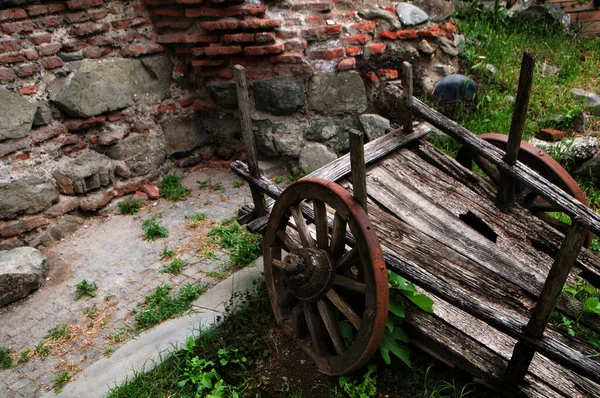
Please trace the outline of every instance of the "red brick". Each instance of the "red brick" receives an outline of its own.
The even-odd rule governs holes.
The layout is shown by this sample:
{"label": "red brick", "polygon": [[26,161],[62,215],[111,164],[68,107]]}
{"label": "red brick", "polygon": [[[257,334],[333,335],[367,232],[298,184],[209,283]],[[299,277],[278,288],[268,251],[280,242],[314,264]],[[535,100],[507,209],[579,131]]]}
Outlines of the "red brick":
{"label": "red brick", "polygon": [[18,235],[32,230],[41,226],[47,225],[51,222],[42,216],[38,215],[35,216],[11,222],[6,223],[0,226],[0,236],[5,237],[17,236]]}
{"label": "red brick", "polygon": [[80,200],[79,208],[84,211],[95,211],[107,205],[110,201],[116,194],[115,190],[112,188],[108,188],[108,189],[89,195]]}
{"label": "red brick", "polygon": [[[197,48],[192,48],[190,49],[190,53],[194,56],[200,56],[205,54],[205,48],[207,47],[199,47]],[[179,55],[179,52],[175,52],[178,53]]]}
{"label": "red brick", "polygon": [[229,169],[231,166],[232,161],[230,160],[209,160],[208,163],[208,167],[211,168],[222,168]]}
{"label": "red brick", "polygon": [[160,192],[159,188],[155,185],[151,184],[143,184],[141,188],[144,193],[151,199],[159,199],[160,197]]}
{"label": "red brick", "polygon": [[66,2],[69,9],[85,9],[93,7],[102,5],[103,4],[103,0],[70,0]]}
{"label": "red brick", "polygon": [[356,58],[347,58],[342,60],[338,63],[337,70],[339,71],[343,71],[351,69],[354,69],[356,60],[354,59]]}
{"label": "red brick", "polygon": [[109,23],[104,22],[100,23],[92,22],[80,24],[74,26],[69,29],[69,34],[76,36],[86,36],[94,34],[106,32],[110,27]]}
{"label": "red brick", "polygon": [[383,79],[392,80],[398,79],[398,71],[394,69],[379,69],[378,72],[379,77]]}
{"label": "red brick", "polygon": [[3,23],[1,26],[2,31],[7,34],[13,34],[25,32],[32,32],[35,28],[33,22],[29,20],[17,22],[11,22]]}
{"label": "red brick", "polygon": [[143,55],[159,53],[166,51],[165,47],[159,44],[155,43],[133,43],[135,44],[128,45],[124,47],[122,52],[124,56],[131,57],[137,57]]}
{"label": "red brick", "polygon": [[277,39],[276,38],[275,34],[272,32],[257,32],[255,35],[255,41],[258,43],[266,43],[273,42]]}
{"label": "red brick", "polygon": [[236,34],[229,34],[223,35],[223,41],[227,43],[243,43],[254,42],[255,40],[255,34],[253,33],[240,33]]}
{"label": "red brick", "polygon": [[43,5],[39,4],[40,5],[30,5],[26,7],[27,11],[27,13],[30,17],[42,15],[49,13],[49,8],[47,5]]}
{"label": "red brick", "polygon": [[271,61],[275,63],[282,63],[293,64],[302,63],[303,59],[303,55],[300,53],[287,53],[289,54],[284,54],[272,57],[271,56]]}
{"label": "red brick", "polygon": [[239,21],[239,27],[243,29],[262,29],[275,28],[281,26],[282,22],[281,20],[267,19],[252,19],[248,20]]}
{"label": "red brick", "polygon": [[385,31],[380,32],[380,38],[385,39],[394,40],[397,38],[397,34],[394,32],[389,31],[385,30]]}
{"label": "red brick", "polygon": [[421,30],[417,32],[418,37],[438,37],[443,35],[443,31],[437,27],[431,27],[427,30]]}
{"label": "red brick", "polygon": [[236,6],[225,8],[225,12],[227,16],[245,16],[250,15],[254,16],[264,14],[267,8],[264,6],[240,5],[242,6]]}
{"label": "red brick", "polygon": [[345,57],[345,51],[343,47],[336,47],[334,48],[328,48],[311,51],[309,55],[309,58],[314,60],[317,59],[330,60]]}
{"label": "red brick", "polygon": [[13,52],[20,51],[22,47],[22,41],[20,40],[15,40],[9,39],[11,40],[4,40],[0,41],[0,53],[9,52]]}
{"label": "red brick", "polygon": [[56,13],[61,12],[66,10],[66,4],[62,3],[53,3],[48,5],[48,9],[49,13]]}
{"label": "red brick", "polygon": [[106,118],[105,116],[97,116],[92,118],[84,119],[71,119],[66,121],[65,124],[66,128],[71,131],[84,129],[95,126],[105,122]]}
{"label": "red brick", "polygon": [[313,25],[325,24],[325,18],[321,15],[316,15],[312,14],[314,15],[309,15],[305,16],[305,23]]}
{"label": "red brick", "polygon": [[228,63],[228,61],[223,59],[203,59],[201,60],[192,60],[192,66],[197,67],[215,67],[222,66]]}
{"label": "red brick", "polygon": [[220,18],[225,16],[225,10],[218,8],[213,8],[202,7],[198,8],[191,8],[185,10],[185,16],[190,18],[197,17],[209,17]]}
{"label": "red brick", "polygon": [[367,21],[369,22],[358,23],[352,24],[352,27],[357,30],[363,32],[371,32],[375,31],[376,27],[376,23],[373,21]]}
{"label": "red brick", "polygon": [[4,82],[16,80],[17,76],[14,71],[10,68],[0,67],[0,82]]}
{"label": "red brick", "polygon": [[217,21],[203,21],[199,23],[200,27],[203,29],[211,31],[214,30],[228,30],[237,29],[239,25],[242,21],[239,21],[235,19],[222,19]]}
{"label": "red brick", "polygon": [[86,22],[90,20],[90,13],[89,13],[85,11],[81,11],[79,12],[67,14],[63,16],[63,20],[68,23],[72,24],[77,23],[81,23]]}
{"label": "red brick", "polygon": [[30,76],[38,72],[39,72],[39,67],[38,65],[33,63],[28,63],[30,64],[23,64],[18,66],[15,71],[18,76],[22,78]]}
{"label": "red brick", "polygon": [[44,214],[49,217],[57,217],[65,214],[76,209],[79,204],[79,199],[80,198],[76,197],[60,196],[58,203],[53,206],[47,210]]}
{"label": "red brick", "polygon": [[19,89],[19,93],[22,95],[32,95],[38,92],[39,87],[34,85],[32,86],[26,86]]}
{"label": "red brick", "polygon": [[62,48],[62,44],[60,43],[52,43],[54,44],[50,44],[42,45],[37,47],[38,53],[43,56],[47,56],[56,54]]}
{"label": "red brick", "polygon": [[383,53],[386,47],[387,46],[383,43],[374,43],[365,46],[365,50],[370,54],[376,54]]}
{"label": "red brick", "polygon": [[219,41],[219,36],[213,35],[189,34],[177,33],[175,34],[170,34],[162,35],[158,36],[157,41],[160,43],[215,43]]}
{"label": "red brick", "polygon": [[132,199],[143,201],[147,201],[149,198],[147,194],[143,192],[139,191],[136,191],[133,196]]}
{"label": "red brick", "polygon": [[276,33],[278,38],[285,39],[295,38],[298,37],[298,31],[295,29],[278,29]]}
{"label": "red brick", "polygon": [[348,47],[346,50],[346,54],[353,57],[356,56],[363,54],[363,47]]}
{"label": "red brick", "polygon": [[209,56],[218,55],[228,55],[241,54],[242,52],[242,47],[240,46],[216,46],[212,47],[207,47],[203,50],[205,50],[205,54]]}
{"label": "red brick", "polygon": [[288,51],[301,51],[307,48],[307,41],[302,39],[297,39],[299,40],[291,40],[286,42],[285,45],[285,50]]}
{"label": "red brick", "polygon": [[393,14],[393,15],[397,15],[397,13],[394,7],[393,6],[389,6],[385,8],[385,10]]}
{"label": "red brick", "polygon": [[33,49],[27,49],[23,51],[23,54],[27,60],[32,61],[39,59],[39,54]]}
{"label": "red brick", "polygon": [[21,162],[30,159],[30,153],[28,152],[24,152],[19,154],[11,156],[10,159],[13,162]]}
{"label": "red brick", "polygon": [[252,56],[257,55],[261,55],[278,54],[284,51],[284,43],[279,44],[270,45],[262,46],[250,46],[244,48],[244,54]]}
{"label": "red brick", "polygon": [[248,69],[246,72],[246,76],[248,79],[252,79],[261,80],[267,79],[273,76],[273,70],[270,66],[269,68],[253,69]]}
{"label": "red brick", "polygon": [[211,104],[207,102],[198,99],[193,102],[193,107],[195,111],[213,110],[214,108],[215,107]]}
{"label": "red brick", "polygon": [[365,34],[358,34],[358,35],[342,37],[342,41],[347,44],[354,45],[361,45],[372,39],[372,36]]}
{"label": "red brick", "polygon": [[0,65],[7,64],[16,63],[25,61],[25,57],[21,54],[2,54],[4,55],[0,55]]}
{"label": "red brick", "polygon": [[234,75],[232,69],[210,69],[208,70],[200,70],[197,74],[198,76],[202,78],[209,77],[215,77],[225,79],[232,79]]}
{"label": "red brick", "polygon": [[9,20],[16,20],[23,19],[27,18],[27,14],[24,9],[18,8],[14,8],[10,9],[0,10],[0,22],[8,21]]}
{"label": "red brick", "polygon": [[417,37],[417,33],[415,30],[411,29],[406,29],[404,30],[398,30],[396,33],[397,38],[402,40],[405,39],[416,39]]}
{"label": "red brick", "polygon": [[341,30],[341,25],[325,25],[325,26],[306,28],[301,31],[301,36],[306,39],[310,41],[318,40],[322,40],[334,37],[340,34]]}
{"label": "red brick", "polygon": [[380,81],[378,77],[375,73],[376,72],[368,72],[366,75],[367,79],[368,78],[377,85],[378,85]]}
{"label": "red brick", "polygon": [[147,18],[142,18],[138,17],[136,18],[130,18],[117,21],[114,21],[111,23],[114,29],[123,30],[132,27],[136,27],[150,24],[151,20]]}
{"label": "red brick", "polygon": [[31,142],[28,136],[21,139],[14,139],[10,140],[0,141],[0,156],[4,156],[10,153],[27,148],[31,146]]}
{"label": "red brick", "polygon": [[54,16],[45,16],[47,17],[40,18],[35,20],[34,23],[35,28],[40,29],[57,28],[61,26],[61,19],[58,18],[60,17]]}
{"label": "red brick", "polygon": [[52,34],[48,33],[39,33],[29,36],[30,40],[36,45],[44,44],[46,43],[50,43],[52,39]]}
{"label": "red brick", "polygon": [[68,40],[70,41],[65,41],[63,44],[63,50],[67,52],[75,52],[80,50],[86,47],[87,45],[86,41],[80,40]]}
{"label": "red brick", "polygon": [[49,139],[66,133],[67,131],[66,126],[60,123],[56,123],[54,124],[48,125],[32,131],[30,135],[31,141],[36,144],[45,141]]}
{"label": "red brick", "polygon": [[178,100],[179,104],[183,107],[191,106],[195,99],[195,95],[188,95],[188,96],[181,98]]}
{"label": "red brick", "polygon": [[441,24],[439,25],[440,29],[441,29],[447,32],[456,33],[458,32],[458,28],[451,22],[447,22],[443,24]]}
{"label": "red brick", "polygon": [[126,117],[123,112],[119,111],[115,112],[112,112],[108,114],[107,115],[107,120],[111,122],[113,122],[121,120],[125,118]]}
{"label": "red brick", "polygon": [[186,16],[185,15],[185,10],[183,9],[163,8],[160,8],[158,9],[153,9],[152,12],[154,15],[159,16],[180,17]]}

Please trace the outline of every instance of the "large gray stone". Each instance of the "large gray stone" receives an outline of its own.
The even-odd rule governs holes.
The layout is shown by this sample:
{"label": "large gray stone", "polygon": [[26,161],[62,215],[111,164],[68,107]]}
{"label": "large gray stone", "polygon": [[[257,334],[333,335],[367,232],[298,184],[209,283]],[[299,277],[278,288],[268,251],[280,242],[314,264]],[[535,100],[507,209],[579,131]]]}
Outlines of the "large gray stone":
{"label": "large gray stone", "polygon": [[254,84],[254,95],[256,108],[262,110],[269,112],[275,115],[290,115],[302,109],[304,105],[304,90],[302,86],[297,80],[271,80],[258,82]]}
{"label": "large gray stone", "polygon": [[10,303],[21,299],[25,297],[32,291],[41,286],[48,271],[48,267],[46,257],[37,249],[30,247],[22,247],[7,251],[0,252],[0,308]]}
{"label": "large gray stone", "polygon": [[126,164],[131,173],[132,177],[154,173],[163,164],[165,157],[164,138],[158,132],[154,131],[143,134],[131,135],[120,142],[108,148],[104,153],[112,159],[125,161]]}
{"label": "large gray stone", "polygon": [[596,116],[600,116],[600,97],[599,95],[580,89],[576,88],[571,90],[571,94],[576,101],[581,101],[586,109],[592,112]]}
{"label": "large gray stone", "polygon": [[264,120],[262,121],[255,121],[253,124],[253,129],[255,140],[256,140],[258,153],[263,156],[270,157],[277,157],[278,153],[275,147],[273,139],[272,124],[271,120]]}
{"label": "large gray stone", "polygon": [[529,142],[536,147],[541,149],[549,153],[554,157],[557,157],[563,159],[571,159],[579,161],[583,161],[592,158],[597,153],[599,144],[597,138],[593,136],[587,136],[583,137],[577,137],[569,139],[565,139],[555,142],[549,142],[540,140],[532,137]]}
{"label": "large gray stone", "polygon": [[165,139],[165,148],[167,155],[171,155],[179,153],[186,153],[204,144],[208,138],[206,133],[200,126],[196,119],[192,117],[177,117],[175,118],[167,119],[161,123],[161,125]]}
{"label": "large gray stone", "polygon": [[459,54],[459,51],[454,42],[445,37],[439,37],[438,40],[438,44],[440,49],[445,53],[451,56],[455,56]]}
{"label": "large gray stone", "polygon": [[337,155],[325,145],[313,142],[308,142],[302,149],[299,156],[299,166],[303,172],[307,174],[314,171],[327,164],[337,159]]}
{"label": "large gray stone", "polygon": [[76,159],[67,159],[64,164],[54,170],[53,174],[57,181],[61,193],[66,194],[82,194],[109,185],[114,182],[114,165],[111,159],[104,155],[94,151],[88,151],[81,153]]}
{"label": "large gray stone", "polygon": [[359,120],[361,124],[363,130],[368,140],[371,141],[384,135],[390,127],[390,123],[388,119],[376,114],[364,114],[359,116]]}
{"label": "large gray stone", "polygon": [[22,138],[28,135],[34,119],[37,108],[38,107],[17,94],[0,87],[0,141],[8,139]]}
{"label": "large gray stone", "polygon": [[208,86],[208,90],[213,100],[217,106],[225,108],[233,108],[237,107],[237,98],[236,83],[217,83]]}
{"label": "large gray stone", "polygon": [[312,141],[325,142],[339,137],[343,135],[348,136],[347,130],[351,128],[358,128],[358,125],[355,119],[351,117],[347,117],[342,119],[322,119],[314,121],[306,132],[305,138]]}
{"label": "large gray stone", "polygon": [[280,155],[295,158],[299,156],[301,146],[303,142],[302,138],[305,127],[303,125],[293,122],[280,122],[278,123],[273,123],[272,129],[273,137],[273,143],[276,150]]}
{"label": "large gray stone", "polygon": [[62,110],[70,116],[81,117],[91,117],[106,112],[113,111],[131,106],[137,102],[148,104],[157,102],[169,96],[172,71],[172,63],[166,54],[142,59],[126,59],[118,58],[99,60],[83,60],[78,69],[64,78],[60,79],[51,91],[51,100]]}
{"label": "large gray stone", "polygon": [[454,101],[473,100],[476,92],[476,83],[471,79],[463,75],[457,74],[453,74],[442,78],[436,83],[433,95],[438,101]]}
{"label": "large gray stone", "polygon": [[312,77],[309,85],[308,98],[311,108],[316,111],[324,114],[333,115],[347,113],[362,113],[367,107],[367,101],[365,87],[363,80],[357,72],[347,72],[336,74],[317,74]]}
{"label": "large gray stone", "polygon": [[418,25],[428,21],[429,17],[427,13],[420,8],[408,3],[399,3],[396,7],[396,11],[399,18],[403,25],[409,26]]}
{"label": "large gray stone", "polygon": [[397,16],[392,13],[388,11],[377,9],[364,9],[366,10],[361,10],[357,13],[361,18],[369,20],[378,19],[383,19],[387,21],[391,26],[393,30],[401,30],[402,26]]}
{"label": "large gray stone", "polygon": [[39,177],[25,177],[9,182],[0,183],[0,219],[11,219],[23,214],[36,214],[48,208],[59,199],[59,193],[52,183],[46,181]]}
{"label": "large gray stone", "polygon": [[437,22],[442,21],[450,17],[455,11],[454,1],[442,0],[413,0],[413,5],[414,5],[426,12],[430,20]]}

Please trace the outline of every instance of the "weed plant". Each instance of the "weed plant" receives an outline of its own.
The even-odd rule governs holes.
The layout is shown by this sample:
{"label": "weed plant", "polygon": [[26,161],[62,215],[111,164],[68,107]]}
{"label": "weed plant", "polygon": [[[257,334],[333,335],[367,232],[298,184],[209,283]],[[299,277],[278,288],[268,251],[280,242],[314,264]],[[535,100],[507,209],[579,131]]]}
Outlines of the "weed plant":
{"label": "weed plant", "polygon": [[61,325],[58,325],[53,328],[50,329],[45,337],[45,338],[49,338],[53,341],[58,341],[56,340],[62,339],[67,340],[71,338],[71,336],[67,329],[68,326],[65,324]]}
{"label": "weed plant", "polygon": [[83,297],[95,297],[98,287],[95,282],[89,282],[84,279],[74,287],[76,287],[76,295],[74,300],[77,301]]}
{"label": "weed plant", "polygon": [[162,252],[161,253],[160,258],[161,260],[174,258],[176,254],[175,250],[164,248]]}
{"label": "weed plant", "polygon": [[175,201],[183,199],[190,192],[183,185],[181,182],[181,178],[175,174],[164,176],[162,181],[161,196],[169,200]]}
{"label": "weed plant", "polygon": [[26,349],[20,353],[18,363],[25,363],[29,361],[31,353],[31,349],[29,348]]}
{"label": "weed plant", "polygon": [[184,268],[188,265],[188,262],[179,258],[175,258],[175,259],[171,261],[168,265],[163,268],[160,272],[163,273],[178,274],[182,272]]}
{"label": "weed plant", "polygon": [[12,365],[11,350],[0,346],[0,369],[7,369],[11,367]]}
{"label": "weed plant", "polygon": [[54,377],[56,378],[53,379],[53,383],[55,387],[54,392],[58,394],[63,391],[62,390],[64,386],[64,385],[70,381],[72,376],[71,375],[68,371],[64,370],[64,371]]}
{"label": "weed plant", "polygon": [[244,268],[257,258],[261,251],[260,242],[260,235],[250,233],[246,228],[241,226],[233,219],[229,219],[223,221],[207,235],[222,248],[230,251],[230,260],[232,264],[238,268]]}
{"label": "weed plant", "polygon": [[167,228],[161,223],[163,222],[158,221],[154,218],[146,220],[142,221],[142,229],[144,233],[143,239],[148,241],[153,242],[160,238],[166,238],[169,234]]}
{"label": "weed plant", "polygon": [[244,181],[238,180],[234,180],[233,183],[233,187],[237,189],[241,188],[244,184]]}
{"label": "weed plant", "polygon": [[131,200],[122,201],[118,203],[118,206],[121,214],[125,214],[134,215],[138,213],[143,203],[141,200],[137,199],[129,199]]}

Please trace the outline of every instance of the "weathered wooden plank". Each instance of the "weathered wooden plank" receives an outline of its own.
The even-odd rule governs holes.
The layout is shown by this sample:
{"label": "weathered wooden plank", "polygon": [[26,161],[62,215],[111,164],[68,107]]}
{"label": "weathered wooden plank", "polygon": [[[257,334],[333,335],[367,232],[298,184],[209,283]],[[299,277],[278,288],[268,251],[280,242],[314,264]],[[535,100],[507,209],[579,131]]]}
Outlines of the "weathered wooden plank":
{"label": "weathered wooden plank", "polygon": [[[403,91],[403,95],[405,102],[410,102],[413,97],[413,75],[412,66],[409,62],[404,61],[402,65],[402,75]],[[412,127],[413,119],[411,114],[412,113],[408,112],[404,117],[403,130],[406,135],[412,132]]]}
{"label": "weathered wooden plank", "polygon": [[365,176],[366,172],[365,169],[364,146],[364,137],[362,132],[352,129],[349,131],[350,145],[350,151],[351,173],[354,190],[354,195],[356,199],[361,205],[366,212],[367,210],[367,192]]}

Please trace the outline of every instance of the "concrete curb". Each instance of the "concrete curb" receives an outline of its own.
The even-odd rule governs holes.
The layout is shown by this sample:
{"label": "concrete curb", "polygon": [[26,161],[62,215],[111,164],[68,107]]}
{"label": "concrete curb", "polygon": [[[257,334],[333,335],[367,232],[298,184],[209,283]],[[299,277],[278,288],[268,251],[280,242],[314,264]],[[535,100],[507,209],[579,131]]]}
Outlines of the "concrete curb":
{"label": "concrete curb", "polygon": [[263,261],[262,257],[254,262],[259,266],[244,268],[218,284],[202,295],[193,303],[193,307],[198,311],[175,319],[170,320],[142,333],[122,346],[109,357],[101,359],[90,366],[78,375],[77,379],[66,385],[60,394],[56,394],[52,391],[44,395],[43,398],[60,397],[75,397],[98,398],[105,397],[113,386],[119,385],[128,379],[133,378],[136,372],[148,372],[168,358],[173,350],[178,349],[184,345],[187,338],[196,330],[208,328],[217,322],[217,316],[224,316],[224,307],[230,299],[234,291],[245,291],[251,288],[253,281],[262,277]]}

